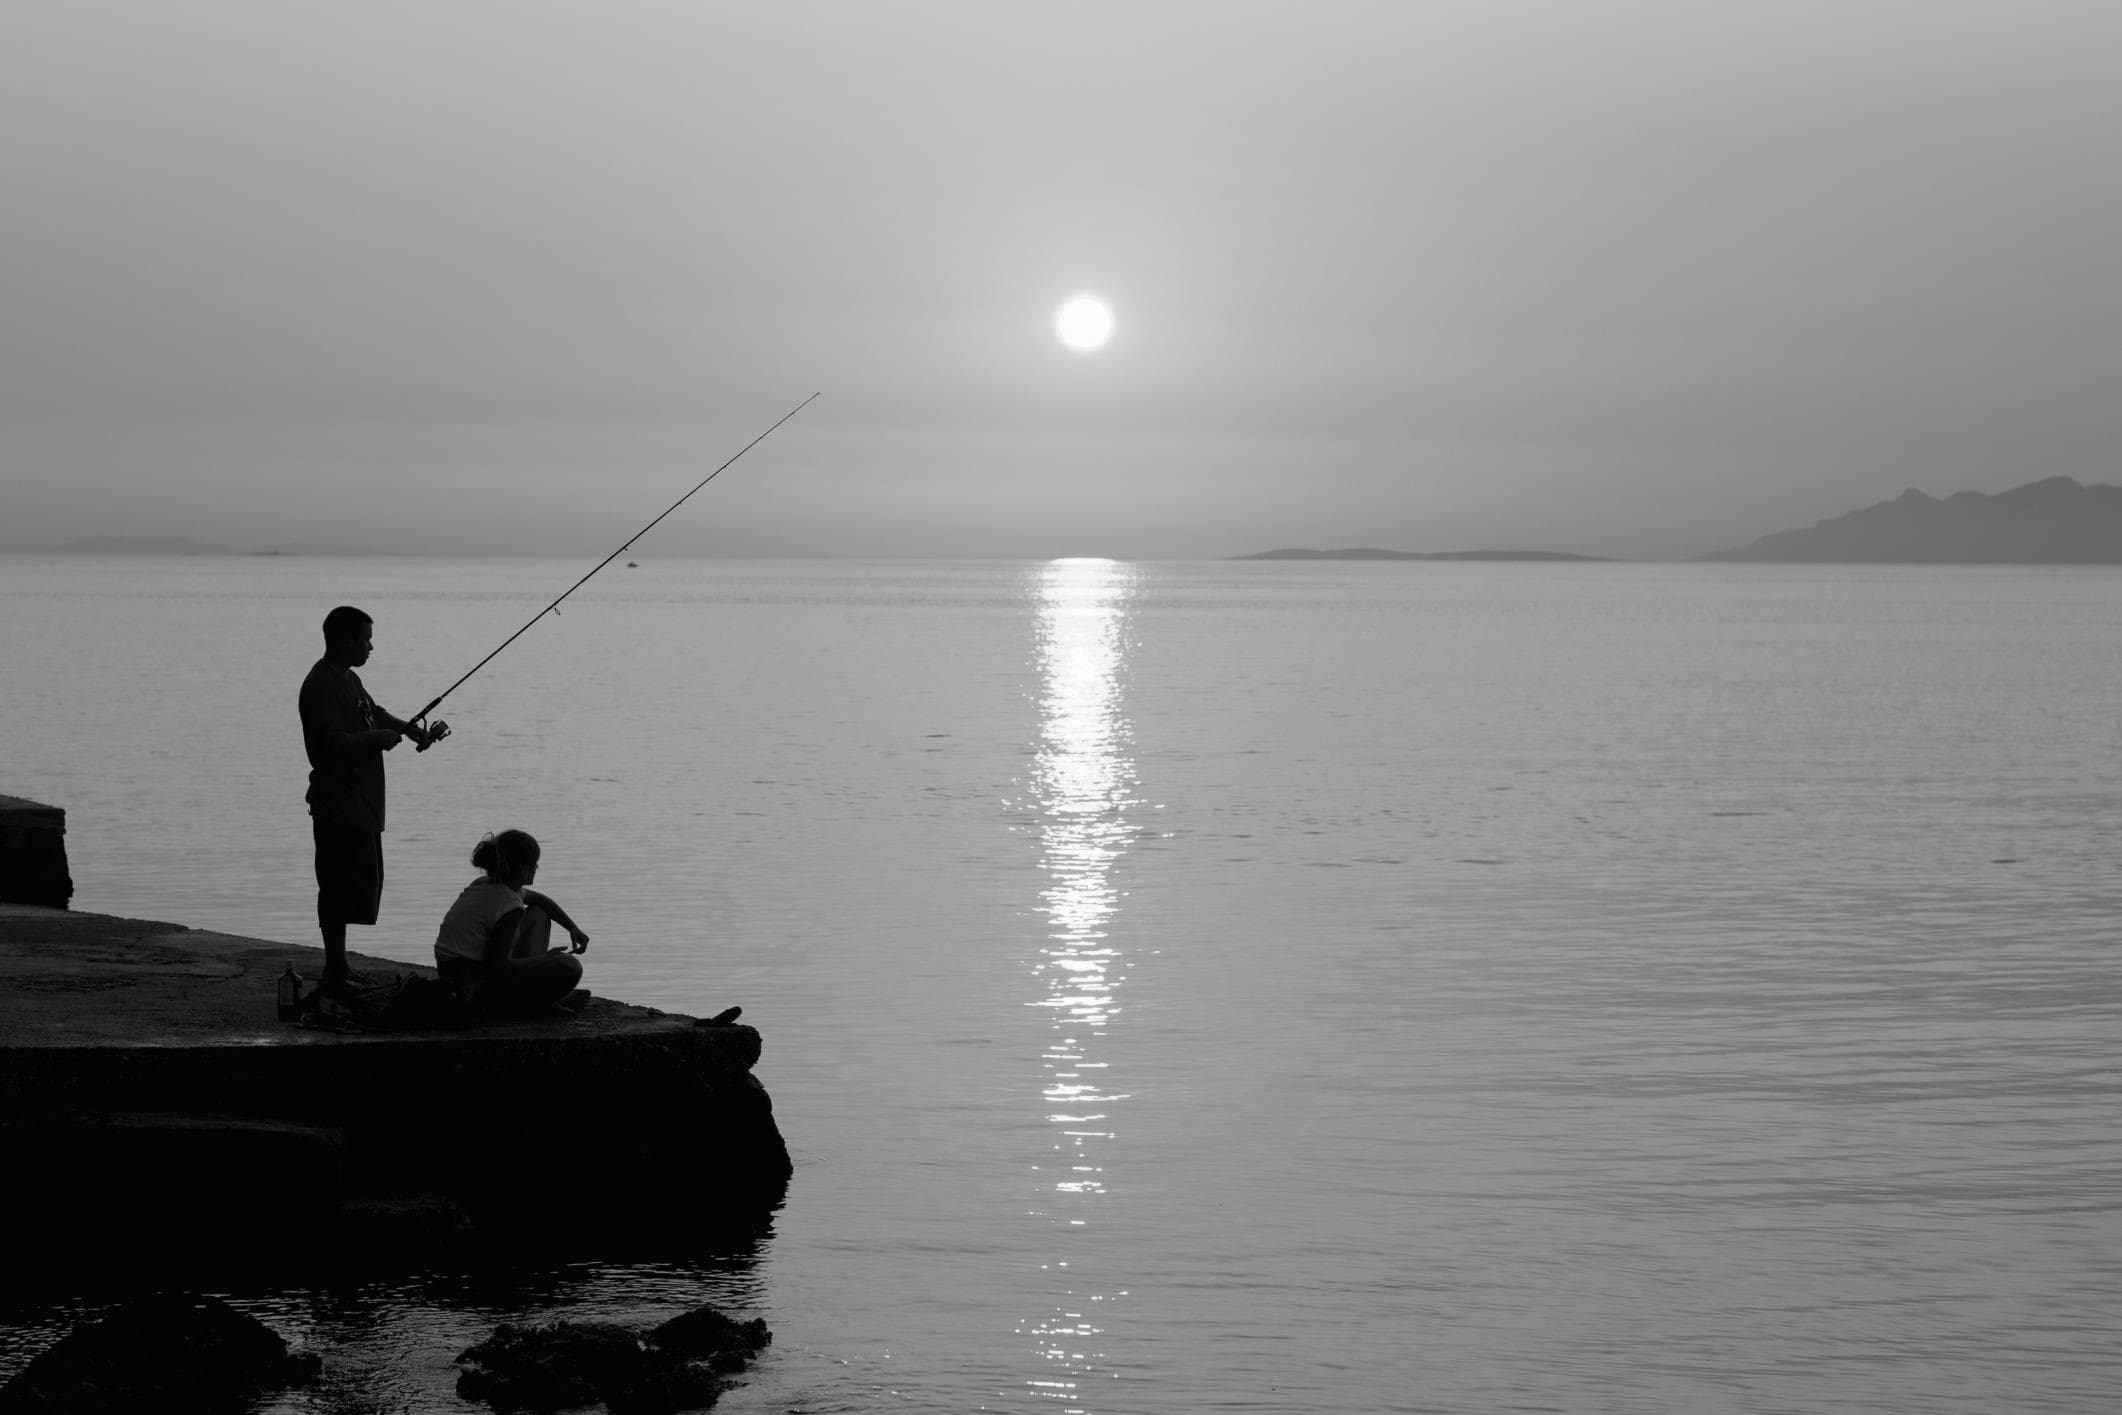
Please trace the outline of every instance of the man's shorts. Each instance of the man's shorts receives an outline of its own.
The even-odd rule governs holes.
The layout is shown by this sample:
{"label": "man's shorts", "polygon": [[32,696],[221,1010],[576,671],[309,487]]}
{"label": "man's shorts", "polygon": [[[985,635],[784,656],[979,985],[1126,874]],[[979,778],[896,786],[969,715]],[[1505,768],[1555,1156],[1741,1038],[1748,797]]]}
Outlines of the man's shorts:
{"label": "man's shorts", "polygon": [[320,923],[373,925],[377,920],[384,874],[380,832],[328,823],[313,817],[316,877],[318,885],[317,911]]}

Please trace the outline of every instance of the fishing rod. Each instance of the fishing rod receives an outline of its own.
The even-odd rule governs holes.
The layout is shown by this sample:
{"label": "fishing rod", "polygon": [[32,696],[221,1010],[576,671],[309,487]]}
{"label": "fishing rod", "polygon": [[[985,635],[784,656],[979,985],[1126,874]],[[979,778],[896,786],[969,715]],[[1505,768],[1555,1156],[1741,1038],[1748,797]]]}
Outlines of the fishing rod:
{"label": "fishing rod", "polygon": [[[820,394],[814,392],[745,445],[594,567],[409,720],[410,724],[420,724],[447,697],[547,614],[556,611],[560,603],[726,469],[753,447],[798,413]],[[437,722],[415,749],[424,752],[428,746],[448,735],[447,724]]]}

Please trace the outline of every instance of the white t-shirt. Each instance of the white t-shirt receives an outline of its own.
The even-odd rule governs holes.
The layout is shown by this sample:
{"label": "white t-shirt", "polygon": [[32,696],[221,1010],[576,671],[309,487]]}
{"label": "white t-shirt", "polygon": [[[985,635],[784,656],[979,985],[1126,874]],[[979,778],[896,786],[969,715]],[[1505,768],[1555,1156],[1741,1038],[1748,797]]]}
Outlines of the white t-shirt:
{"label": "white t-shirt", "polygon": [[523,893],[482,875],[465,887],[446,913],[435,942],[435,954],[438,964],[449,958],[462,958],[482,962],[495,923],[509,912],[525,907]]}

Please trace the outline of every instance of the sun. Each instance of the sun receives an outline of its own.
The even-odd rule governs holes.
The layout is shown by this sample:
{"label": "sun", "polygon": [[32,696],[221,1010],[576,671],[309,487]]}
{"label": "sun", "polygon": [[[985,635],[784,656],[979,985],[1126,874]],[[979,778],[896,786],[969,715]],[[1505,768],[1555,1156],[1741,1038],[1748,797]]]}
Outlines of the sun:
{"label": "sun", "polygon": [[1114,316],[1110,305],[1098,295],[1085,292],[1072,295],[1060,305],[1055,314],[1053,324],[1056,335],[1068,348],[1081,352],[1092,352],[1108,342],[1114,330]]}

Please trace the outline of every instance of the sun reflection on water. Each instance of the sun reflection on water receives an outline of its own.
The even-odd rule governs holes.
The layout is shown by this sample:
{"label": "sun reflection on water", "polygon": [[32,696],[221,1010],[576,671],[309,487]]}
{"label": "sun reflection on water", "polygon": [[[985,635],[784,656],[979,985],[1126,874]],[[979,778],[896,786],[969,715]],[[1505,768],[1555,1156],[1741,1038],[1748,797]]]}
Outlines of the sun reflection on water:
{"label": "sun reflection on water", "polygon": [[1087,1290],[1096,1280],[1070,1264],[1070,1253],[1097,1216],[1096,1201],[1105,1193],[1105,1144],[1113,1139],[1113,1110],[1128,1097],[1114,1090],[1098,1045],[1120,1014],[1126,956],[1113,942],[1121,895],[1111,873],[1137,828],[1128,818],[1139,806],[1130,728],[1122,702],[1129,608],[1139,577],[1134,568],[1108,560],[1058,560],[1035,572],[1037,653],[1042,679],[1040,733],[1031,773],[1030,798],[1047,884],[1038,897],[1047,932],[1035,963],[1041,991],[1032,1004],[1050,1014],[1052,1037],[1042,1057],[1051,1148],[1039,1168],[1041,1201],[1034,1214],[1055,1229],[1053,1259],[1044,1265],[1055,1306],[1018,1327],[1035,1341],[1042,1369],[1025,1383],[1029,1391],[1086,1410],[1086,1382],[1114,1375],[1106,1365],[1104,1309],[1126,1292]]}

